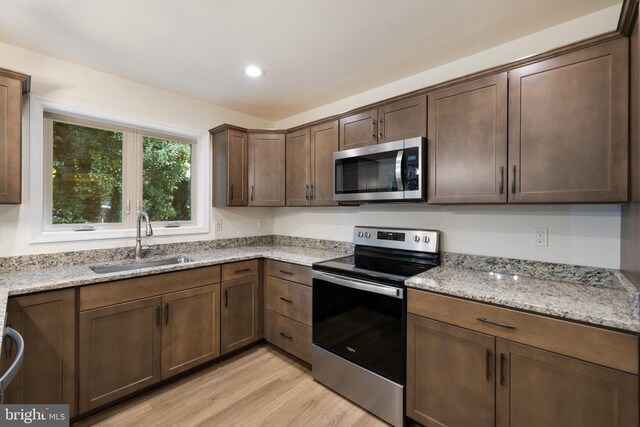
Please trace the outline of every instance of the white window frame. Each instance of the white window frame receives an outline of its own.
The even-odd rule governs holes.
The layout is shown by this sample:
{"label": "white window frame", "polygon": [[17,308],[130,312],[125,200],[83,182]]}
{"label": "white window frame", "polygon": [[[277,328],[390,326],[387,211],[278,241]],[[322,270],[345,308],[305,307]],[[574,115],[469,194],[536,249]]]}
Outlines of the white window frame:
{"label": "white window frame", "polygon": [[[209,232],[209,192],[210,186],[208,173],[210,154],[209,137],[192,131],[149,122],[133,121],[120,117],[116,117],[36,96],[30,94],[29,121],[29,156],[30,206],[32,230],[31,244],[92,240],[135,238],[136,230],[137,197],[142,198],[142,136],[168,138],[183,142],[189,141],[192,145],[192,197],[191,205],[192,221],[179,221],[180,227],[166,227],[167,222],[155,221],[151,218],[155,236],[162,236],[204,234]],[[113,130],[136,129],[131,133],[127,133],[123,141],[123,174],[127,168],[134,172],[133,182],[126,182],[123,175],[123,184],[122,223],[114,224],[96,224],[96,229],[92,231],[73,231],[74,225],[51,225],[52,189],[51,175],[52,145],[45,135],[47,122],[44,116],[45,112],[56,115],[69,116],[73,118],[72,122],[85,122],[89,125]]]}

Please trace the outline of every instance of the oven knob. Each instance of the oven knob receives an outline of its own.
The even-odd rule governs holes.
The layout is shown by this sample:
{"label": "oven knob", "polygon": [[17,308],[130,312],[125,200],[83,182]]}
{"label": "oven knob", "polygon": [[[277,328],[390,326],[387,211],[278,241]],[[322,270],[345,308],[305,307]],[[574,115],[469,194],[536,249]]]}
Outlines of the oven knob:
{"label": "oven knob", "polygon": [[415,237],[414,235],[414,240],[417,244],[418,243],[421,241],[421,237],[417,235]]}
{"label": "oven knob", "polygon": [[358,232],[358,237],[362,238],[364,235],[364,233],[362,232]]}
{"label": "oven knob", "polygon": [[370,232],[366,232],[365,235],[366,238],[370,238],[371,237],[371,233]]}
{"label": "oven knob", "polygon": [[427,243],[431,242],[430,241],[430,238],[427,236],[424,237],[424,242]]}

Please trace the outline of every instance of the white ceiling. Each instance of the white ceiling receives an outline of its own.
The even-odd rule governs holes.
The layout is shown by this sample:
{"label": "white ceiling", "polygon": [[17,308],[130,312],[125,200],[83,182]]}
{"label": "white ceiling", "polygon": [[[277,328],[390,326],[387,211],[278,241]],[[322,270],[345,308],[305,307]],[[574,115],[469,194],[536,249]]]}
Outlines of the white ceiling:
{"label": "white ceiling", "polygon": [[[0,16],[0,41],[22,47],[121,76],[209,101],[216,104],[270,120],[278,120],[402,78],[618,3],[618,0],[230,0],[3,0]],[[247,64],[258,64],[266,70],[266,76],[255,81],[245,77],[241,71]]]}

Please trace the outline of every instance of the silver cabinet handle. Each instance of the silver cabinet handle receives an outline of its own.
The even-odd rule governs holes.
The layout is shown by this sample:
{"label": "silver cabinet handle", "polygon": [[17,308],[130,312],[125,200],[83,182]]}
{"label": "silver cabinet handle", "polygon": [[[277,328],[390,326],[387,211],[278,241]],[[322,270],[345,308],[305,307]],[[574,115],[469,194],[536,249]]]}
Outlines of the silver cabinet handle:
{"label": "silver cabinet handle", "polygon": [[513,165],[513,178],[511,191],[512,193],[516,193],[516,165]]}
{"label": "silver cabinet handle", "polygon": [[516,329],[516,327],[515,326],[508,323],[504,323],[492,321],[485,318],[477,318],[477,320],[483,323],[485,323],[509,329]]}
{"label": "silver cabinet handle", "polygon": [[500,169],[500,180],[499,189],[499,193],[502,194],[504,193],[504,166],[501,166]]}
{"label": "silver cabinet handle", "polygon": [[251,189],[250,200],[253,201],[254,201],[254,187],[252,184]]}
{"label": "silver cabinet handle", "polygon": [[305,199],[308,200],[309,200],[309,196],[310,186],[307,184],[305,187]]}

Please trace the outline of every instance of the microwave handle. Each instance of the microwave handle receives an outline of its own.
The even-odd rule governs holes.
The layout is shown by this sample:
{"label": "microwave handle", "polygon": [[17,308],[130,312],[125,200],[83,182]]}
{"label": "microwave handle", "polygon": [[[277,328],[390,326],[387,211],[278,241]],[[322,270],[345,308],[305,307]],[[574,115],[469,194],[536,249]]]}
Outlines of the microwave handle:
{"label": "microwave handle", "polygon": [[399,150],[396,157],[395,168],[395,175],[396,183],[398,190],[399,191],[403,191],[402,167],[402,163],[404,152],[404,150]]}

